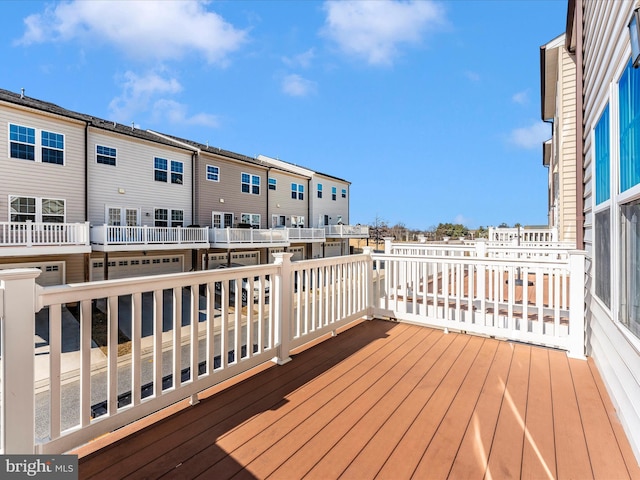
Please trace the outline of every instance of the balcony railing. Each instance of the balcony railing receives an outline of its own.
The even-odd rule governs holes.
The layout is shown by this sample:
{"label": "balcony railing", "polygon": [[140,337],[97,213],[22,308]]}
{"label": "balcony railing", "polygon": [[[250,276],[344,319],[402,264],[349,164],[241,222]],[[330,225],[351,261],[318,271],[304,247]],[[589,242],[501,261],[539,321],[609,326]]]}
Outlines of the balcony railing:
{"label": "balcony railing", "polygon": [[95,250],[104,251],[129,250],[164,249],[187,248],[209,248],[208,227],[161,227],[139,226],[121,226],[101,225],[91,227],[91,242]]}
{"label": "balcony railing", "polygon": [[286,246],[290,246],[289,233],[289,229],[265,229],[243,228],[211,228],[209,231],[209,238],[212,247],[225,248],[267,247]]}
{"label": "balcony railing", "polygon": [[[480,245],[473,255],[417,254],[371,254],[369,249],[363,254],[290,263],[291,253],[278,253],[274,264],[50,287],[36,286],[37,269],[0,271],[0,319],[3,330],[2,361],[4,394],[0,418],[5,434],[1,453],[61,453],[183,399],[198,402],[198,393],[224,380],[269,361],[289,362],[291,349],[313,341],[365,316],[384,318],[561,348],[573,356],[584,358],[584,253],[568,251],[561,255],[524,258],[492,258]],[[33,311],[47,324],[49,355],[34,355],[34,330]],[[62,326],[77,324],[78,346],[67,359]],[[34,402],[36,375],[38,371],[37,384],[46,400]]]}
{"label": "balcony railing", "polygon": [[0,257],[19,248],[18,253],[32,255],[35,251],[25,251],[24,247],[35,250],[39,253],[86,253],[90,251],[89,242],[89,223],[49,223],[26,221],[28,222],[0,222]]}
{"label": "balcony railing", "polygon": [[324,227],[327,238],[369,238],[369,227],[360,225],[329,225]]}
{"label": "balcony railing", "polygon": [[325,231],[323,228],[288,228],[288,237],[291,242],[322,242],[326,240]]}

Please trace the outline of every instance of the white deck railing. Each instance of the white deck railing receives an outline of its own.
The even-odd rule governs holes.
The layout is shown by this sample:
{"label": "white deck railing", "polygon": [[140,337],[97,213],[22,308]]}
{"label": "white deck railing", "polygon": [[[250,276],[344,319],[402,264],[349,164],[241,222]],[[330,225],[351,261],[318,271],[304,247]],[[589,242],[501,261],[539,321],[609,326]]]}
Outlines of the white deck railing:
{"label": "white deck railing", "polygon": [[288,228],[288,238],[291,242],[298,241],[324,241],[326,237],[325,234],[325,230],[322,228]]}
{"label": "white deck railing", "polygon": [[324,227],[325,229],[326,236],[330,238],[345,238],[349,237],[362,238],[369,238],[369,227],[360,225],[329,225]]}
{"label": "white deck railing", "polygon": [[89,245],[89,223],[49,223],[26,221],[28,222],[0,222],[0,247],[20,247],[79,245]]}
{"label": "white deck railing", "polygon": [[100,225],[91,227],[91,243],[98,245],[137,245],[160,244],[202,244],[208,247],[208,228],[204,227],[163,227],[141,226],[122,226]]}
{"label": "white deck railing", "polygon": [[[2,396],[0,421],[3,427],[2,453],[62,453],[187,397],[197,403],[200,391],[267,361],[288,362],[292,349],[327,335],[355,320],[373,316],[562,348],[578,358],[584,356],[584,255],[580,252],[568,252],[561,257],[509,258],[492,258],[485,255],[431,254],[363,254],[290,263],[291,253],[278,253],[274,264],[41,288],[35,284],[38,269],[0,271],[0,320],[2,324]],[[46,323],[48,352],[35,355],[33,313],[38,321]],[[80,347],[68,348],[69,339]],[[75,332],[69,332],[69,325],[77,325]]]}
{"label": "white deck railing", "polygon": [[288,229],[264,229],[242,228],[213,228],[209,230],[209,237],[212,247],[219,246],[231,246],[235,244],[248,245],[255,245],[286,246],[290,245]]}
{"label": "white deck railing", "polygon": [[549,245],[558,242],[558,231],[556,227],[546,228],[489,227],[488,238],[490,242],[496,242],[504,244],[516,244],[519,236],[520,245],[526,244]]}

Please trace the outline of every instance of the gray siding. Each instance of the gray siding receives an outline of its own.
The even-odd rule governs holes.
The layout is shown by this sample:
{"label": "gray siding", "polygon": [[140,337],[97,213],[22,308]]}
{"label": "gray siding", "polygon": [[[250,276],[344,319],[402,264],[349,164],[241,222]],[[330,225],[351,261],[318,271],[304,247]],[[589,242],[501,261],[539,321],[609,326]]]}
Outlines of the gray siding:
{"label": "gray siding", "polygon": [[[197,213],[196,223],[202,226],[212,226],[212,212],[228,212],[234,214],[234,226],[239,223],[241,213],[261,214],[261,228],[267,228],[271,221],[267,217],[267,169],[250,164],[203,152],[197,159],[196,191]],[[260,176],[260,194],[243,193],[241,189],[241,173]],[[220,168],[220,176],[218,182],[207,180],[206,169],[208,164]]]}
{"label": "gray siding", "polygon": [[[308,208],[312,193],[309,187],[309,179],[298,175],[292,174],[278,170],[272,169],[269,173],[270,177],[276,179],[277,183],[276,190],[268,190],[269,221],[268,226],[271,227],[271,215],[287,216],[286,226],[291,226],[290,217],[292,215],[305,217],[305,226],[310,226],[310,220]],[[291,183],[300,184],[304,185],[304,200],[292,199],[291,192]]]}
{"label": "gray siding", "polygon": [[[338,223],[338,216],[342,216],[342,224],[349,224],[349,200],[350,194],[348,182],[342,182],[334,178],[330,178],[317,174],[312,177],[312,200],[311,207],[312,227],[322,226],[321,219],[326,215],[330,216],[329,224],[334,225]],[[317,186],[320,182],[323,186],[323,199],[317,198]],[[336,187],[337,191],[336,201],[332,200],[332,187]],[[342,198],[341,193],[343,188],[347,190],[347,198]]]}
{"label": "gray siding", "polygon": [[[85,222],[85,192],[84,123],[70,121],[62,117],[36,112],[0,102],[0,176],[0,221],[9,221],[8,195],[30,196],[44,198],[65,199],[66,223]],[[64,135],[64,165],[59,165],[9,158],[9,123],[11,123],[36,129],[36,147],[40,144],[40,132],[44,130]],[[37,151],[36,160],[40,156]]]}
{"label": "gray siding", "polygon": [[[106,222],[105,207],[138,208],[141,212],[141,225],[154,226],[154,208],[179,209],[184,210],[184,226],[192,224],[192,156],[189,151],[93,128],[89,132],[89,156],[88,160],[89,182],[89,220],[92,225],[101,225]],[[154,181],[154,157],[164,158],[168,161],[170,171],[170,160],[183,162],[183,184],[172,184],[170,179],[166,182]],[[96,144],[116,149],[117,155],[116,167],[96,163]]]}

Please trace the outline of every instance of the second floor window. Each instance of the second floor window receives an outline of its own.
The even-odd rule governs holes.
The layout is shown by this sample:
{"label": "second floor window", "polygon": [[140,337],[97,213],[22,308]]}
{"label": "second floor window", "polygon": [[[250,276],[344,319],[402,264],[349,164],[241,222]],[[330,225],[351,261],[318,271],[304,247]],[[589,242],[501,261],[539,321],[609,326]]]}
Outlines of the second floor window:
{"label": "second floor window", "polygon": [[[41,130],[39,136],[36,135],[36,129],[30,127],[13,124],[9,124],[9,157],[11,158],[50,163],[60,165],[64,165],[64,135],[62,134]],[[41,144],[38,147],[37,142],[38,137]],[[40,146],[39,153],[39,157],[37,154]]]}
{"label": "second floor window", "polygon": [[108,165],[112,166],[116,166],[116,150],[117,149],[99,145],[96,145],[96,162],[100,164]]}
{"label": "second floor window", "polygon": [[168,167],[168,163],[166,159],[156,157],[154,160],[154,177],[155,181],[166,182],[168,178],[167,171]]}
{"label": "second floor window", "polygon": [[252,175],[245,173],[241,173],[241,191],[244,193],[249,193],[257,195],[261,194],[260,193],[260,177],[256,175]]}
{"label": "second floor window", "polygon": [[42,131],[42,162],[47,163],[51,163],[60,165],[64,165],[64,138],[62,134],[53,133],[53,132]]}
{"label": "second floor window", "polygon": [[317,183],[317,198],[322,198],[323,196],[323,185],[319,183],[318,185]]}
{"label": "second floor window", "polygon": [[304,186],[301,184],[292,183],[291,186],[291,198],[294,199],[303,200],[304,198]]}
{"label": "second floor window", "polygon": [[219,167],[211,165],[207,165],[206,168],[206,179],[209,181],[219,182],[220,178],[220,174]]}
{"label": "second floor window", "polygon": [[269,190],[276,190],[277,186],[277,180],[274,178],[269,178],[268,181],[268,186]]}
{"label": "second floor window", "polygon": [[171,183],[176,184],[183,184],[183,163],[176,161],[171,161]]}
{"label": "second floor window", "polygon": [[337,200],[337,189],[336,187],[332,187],[332,200],[335,201]]}
{"label": "second floor window", "polygon": [[342,189],[342,193],[341,194],[342,198],[346,198],[347,196],[347,191],[346,189]]}

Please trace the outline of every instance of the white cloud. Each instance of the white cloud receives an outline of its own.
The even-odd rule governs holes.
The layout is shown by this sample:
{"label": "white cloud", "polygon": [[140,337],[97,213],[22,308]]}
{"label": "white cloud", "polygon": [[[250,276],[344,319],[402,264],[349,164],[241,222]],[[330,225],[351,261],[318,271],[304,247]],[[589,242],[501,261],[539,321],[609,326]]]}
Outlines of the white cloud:
{"label": "white cloud", "polygon": [[225,64],[227,55],[236,50],[247,40],[247,31],[237,29],[215,13],[207,10],[208,1],[202,0],[191,0],[154,2],[134,0],[109,2],[72,0],[47,7],[43,13],[31,15],[24,20],[25,34],[16,43],[25,45],[47,42],[81,40],[85,44],[110,43],[133,57],[158,59],[162,60],[179,58],[195,51],[211,63]]}
{"label": "white cloud", "polygon": [[442,23],[444,19],[444,10],[437,4],[429,0],[411,0],[407,1],[383,0],[379,1],[326,1],[323,7],[327,15],[323,32],[338,44],[343,51],[351,55],[363,58],[369,63],[375,65],[392,65],[400,44],[418,44],[428,27]]}
{"label": "white cloud", "polygon": [[315,56],[314,48],[312,48],[302,53],[291,57],[283,57],[282,60],[287,66],[292,67],[299,67],[308,68]]}
{"label": "white cloud", "polygon": [[159,123],[165,119],[172,124],[195,125],[215,128],[220,125],[219,119],[214,115],[203,113],[199,113],[188,117],[188,106],[172,100],[160,99],[153,104],[152,115],[155,121]]}
{"label": "white cloud", "polygon": [[113,118],[118,121],[124,123],[128,123],[133,120],[136,114],[148,110],[153,98],[159,95],[174,94],[179,93],[183,88],[175,78],[163,78],[158,73],[150,72],[143,76],[140,76],[133,72],[127,71],[122,77],[121,82],[122,94],[111,101],[109,105],[109,109]]}
{"label": "white cloud", "polygon": [[460,224],[465,226],[469,223],[469,219],[467,219],[464,215],[460,214],[458,214],[454,219],[453,223],[456,224]]}
{"label": "white cloud", "polygon": [[549,139],[551,133],[549,125],[541,121],[535,121],[530,126],[514,129],[509,136],[510,143],[525,149],[531,149],[539,147],[545,141]]}
{"label": "white cloud", "polygon": [[512,100],[513,102],[521,105],[525,105],[529,103],[529,91],[528,89],[517,93],[512,96]]}
{"label": "white cloud", "polygon": [[300,97],[315,93],[317,89],[317,85],[315,82],[306,79],[296,74],[291,74],[284,77],[282,84],[282,91],[288,95]]}

